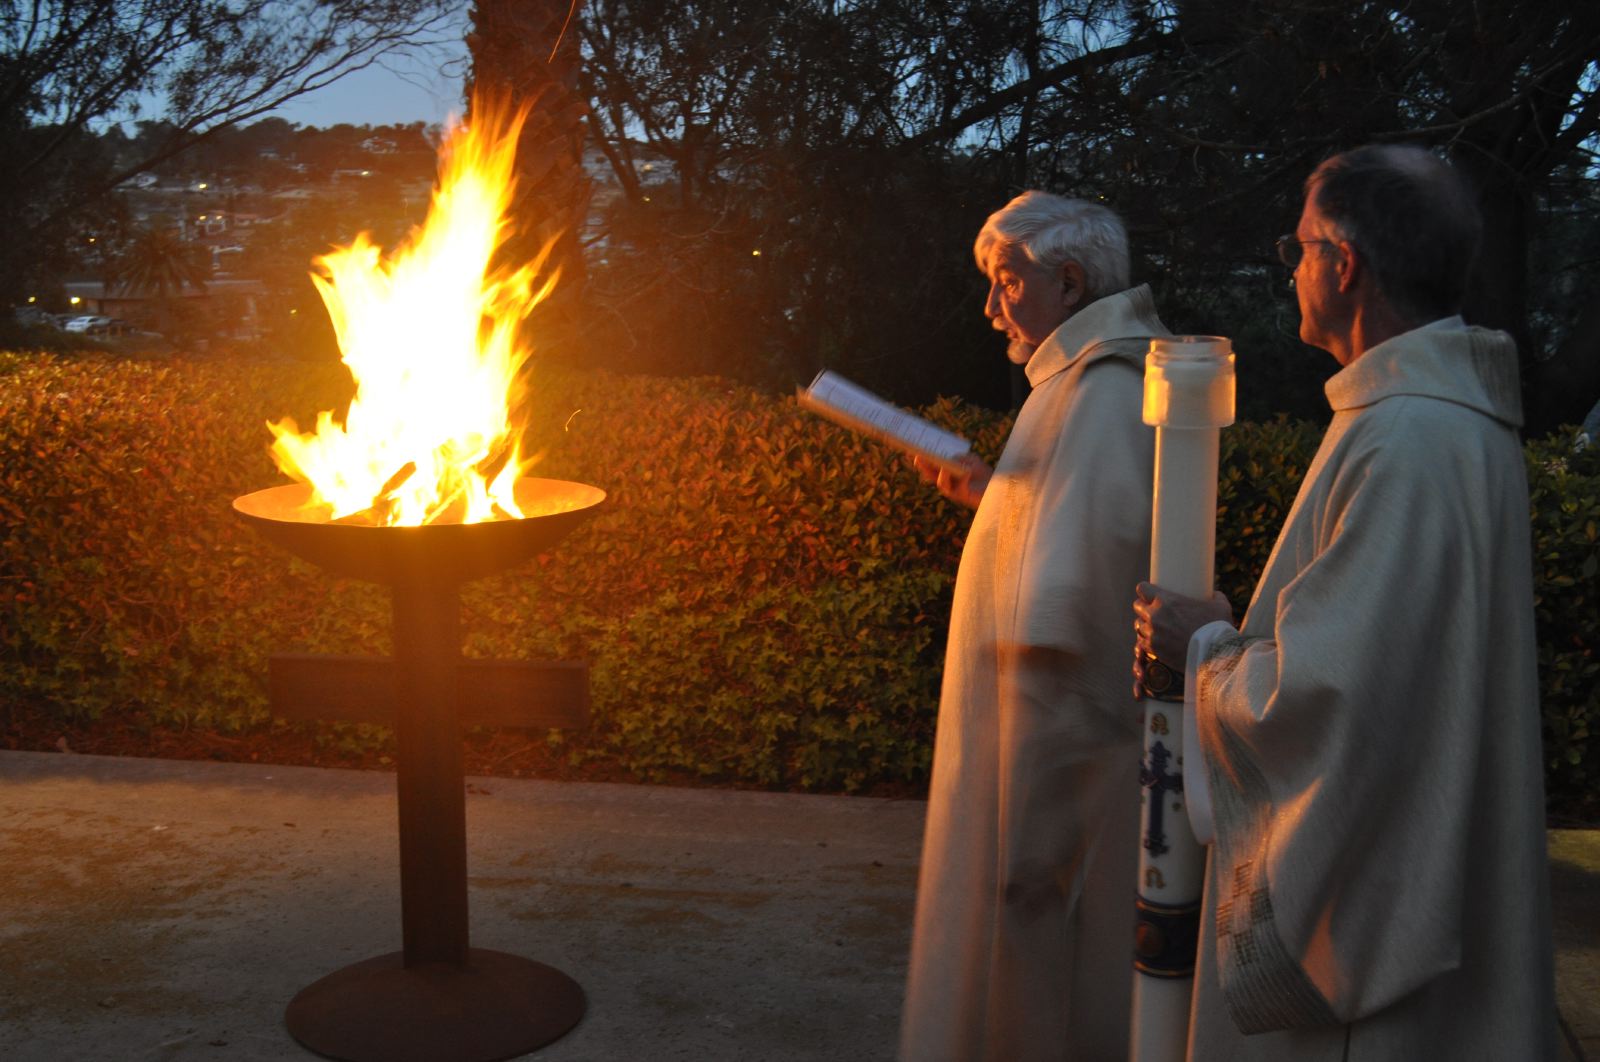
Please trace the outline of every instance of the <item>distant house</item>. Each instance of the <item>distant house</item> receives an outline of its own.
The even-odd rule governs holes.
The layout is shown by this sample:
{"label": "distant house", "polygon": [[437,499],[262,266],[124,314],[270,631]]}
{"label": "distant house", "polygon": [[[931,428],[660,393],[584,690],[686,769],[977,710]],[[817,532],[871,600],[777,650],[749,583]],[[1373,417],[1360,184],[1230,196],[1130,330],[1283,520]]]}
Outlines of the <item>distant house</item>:
{"label": "distant house", "polygon": [[186,239],[211,242],[207,238],[221,237],[232,230],[248,228],[267,220],[262,215],[250,212],[210,209],[195,216],[192,220],[185,218],[179,220],[179,229]]}
{"label": "distant house", "polygon": [[196,216],[193,223],[194,227],[193,235],[186,230],[184,235],[190,239],[211,236],[220,236],[228,230],[228,219],[225,212],[219,211],[207,211]]}
{"label": "distant house", "polygon": [[[219,243],[209,246],[211,261],[211,269],[213,276],[219,279],[229,278],[234,264],[241,259],[245,252],[245,248],[238,244],[223,244]],[[208,281],[208,289],[211,283],[216,281]]]}
{"label": "distant house", "polygon": [[[213,324],[216,335],[236,338],[254,338],[260,334],[260,301],[268,292],[260,280],[240,278],[218,278],[207,282],[203,290],[186,285],[171,296],[200,311]],[[149,327],[156,318],[156,293],[137,290],[125,290],[96,281],[72,281],[63,286],[77,313],[118,318]]]}

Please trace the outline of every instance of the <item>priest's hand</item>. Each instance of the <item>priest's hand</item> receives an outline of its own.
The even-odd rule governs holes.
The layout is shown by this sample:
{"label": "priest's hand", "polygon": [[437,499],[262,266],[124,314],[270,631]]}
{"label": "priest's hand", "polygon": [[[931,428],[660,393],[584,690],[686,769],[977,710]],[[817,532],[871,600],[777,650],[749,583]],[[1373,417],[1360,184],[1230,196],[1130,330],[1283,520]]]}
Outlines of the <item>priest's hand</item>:
{"label": "priest's hand", "polygon": [[935,485],[946,498],[973,509],[977,507],[993,474],[993,470],[984,461],[973,455],[968,455],[960,459],[960,471],[953,472],[918,456],[913,458],[914,465],[924,481]]}
{"label": "priest's hand", "polygon": [[1185,670],[1189,642],[1194,632],[1209,623],[1219,620],[1234,622],[1231,604],[1222,592],[1214,592],[1210,599],[1197,599],[1162,588],[1148,582],[1140,582],[1136,587],[1136,597],[1134,603],[1136,642],[1134,660],[1135,696],[1142,694],[1144,661],[1151,656],[1181,677]]}

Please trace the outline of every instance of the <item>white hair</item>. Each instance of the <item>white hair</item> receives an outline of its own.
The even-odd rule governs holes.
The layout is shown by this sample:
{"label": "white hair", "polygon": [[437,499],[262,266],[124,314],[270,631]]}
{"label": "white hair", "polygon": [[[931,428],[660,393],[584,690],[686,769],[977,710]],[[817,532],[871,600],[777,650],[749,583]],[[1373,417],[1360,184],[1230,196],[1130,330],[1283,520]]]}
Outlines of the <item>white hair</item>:
{"label": "white hair", "polygon": [[973,250],[979,268],[987,272],[989,260],[998,244],[1019,246],[1031,261],[1053,271],[1071,260],[1077,262],[1084,270],[1088,298],[1097,299],[1129,287],[1129,259],[1126,227],[1114,211],[1098,203],[1064,197],[1032,189],[1021,194],[989,216],[976,239]]}

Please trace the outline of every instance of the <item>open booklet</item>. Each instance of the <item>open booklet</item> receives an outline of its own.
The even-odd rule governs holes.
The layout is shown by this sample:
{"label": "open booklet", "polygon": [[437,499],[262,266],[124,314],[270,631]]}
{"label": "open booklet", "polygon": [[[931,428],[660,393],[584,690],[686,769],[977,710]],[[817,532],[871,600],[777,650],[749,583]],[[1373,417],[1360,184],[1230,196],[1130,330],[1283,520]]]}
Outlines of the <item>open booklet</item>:
{"label": "open booklet", "polygon": [[953,471],[958,470],[960,459],[971,452],[970,444],[964,439],[894,405],[837,374],[824,369],[808,387],[797,389],[797,398],[801,406],[852,430],[865,434]]}

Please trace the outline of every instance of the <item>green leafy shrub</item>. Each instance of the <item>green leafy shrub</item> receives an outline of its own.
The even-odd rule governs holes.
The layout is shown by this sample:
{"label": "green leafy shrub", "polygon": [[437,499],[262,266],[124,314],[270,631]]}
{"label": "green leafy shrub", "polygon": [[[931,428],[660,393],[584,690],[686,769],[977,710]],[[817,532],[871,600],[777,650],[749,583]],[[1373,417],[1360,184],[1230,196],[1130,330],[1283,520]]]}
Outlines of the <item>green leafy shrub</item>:
{"label": "green leafy shrub", "polygon": [[0,355],[0,588],[0,651],[4,658],[0,695],[46,702],[70,718],[133,705],[149,706],[157,717],[233,728],[262,717],[261,669],[272,646],[268,619],[296,610],[309,614],[325,590],[305,571],[285,573],[282,565],[264,564],[261,548],[228,513],[239,482],[269,482],[276,474],[259,443],[264,417],[250,409],[251,397],[275,387],[285,400],[298,397],[296,384],[257,367],[127,361],[92,355],[79,358]]}
{"label": "green leafy shrub", "polygon": [[[549,556],[463,589],[464,652],[474,658],[591,660],[594,721],[586,732],[551,735],[574,761],[608,759],[645,778],[692,776],[751,785],[854,792],[878,782],[920,782],[927,774],[952,585],[968,515],[922,484],[900,456],[772,397],[716,379],[669,380],[540,369],[531,382],[529,448],[544,455],[534,474],[592,482],[609,492],[604,508]],[[0,704],[27,699],[73,719],[138,708],[158,719],[230,730],[267,724],[266,658],[274,652],[387,653],[389,600],[383,588],[336,580],[264,543],[229,512],[234,496],[282,481],[267,455],[266,419],[292,414],[302,423],[348,399],[349,383],[339,365],[211,359],[154,361],[0,354]],[[1540,592],[1541,660],[1554,799],[1594,781],[1586,745],[1600,687],[1593,658],[1596,462],[1529,447]],[[1321,434],[1314,426],[1280,420],[1225,430],[1219,488],[1217,583],[1242,609]],[[1010,419],[948,399],[924,411],[995,460],[1010,428]],[[371,728],[341,728],[334,741],[373,742]]]}
{"label": "green leafy shrub", "polygon": [[1218,520],[1214,582],[1242,617],[1322,436],[1322,428],[1311,423],[1280,418],[1267,422],[1239,422],[1221,432],[1217,505]]}
{"label": "green leafy shrub", "polygon": [[1576,430],[1560,431],[1526,446],[1532,525],[1540,681],[1549,800],[1553,808],[1567,808],[1577,817],[1590,820],[1600,805],[1600,662],[1595,653],[1600,644],[1600,470],[1600,447],[1573,453],[1570,442]]}
{"label": "green leafy shrub", "polygon": [[[915,778],[926,770],[949,594],[967,516],[928,490],[899,456],[772,398],[716,380],[663,381],[554,373],[533,381],[531,445],[546,452],[537,474],[595,482],[610,493],[603,511],[550,556],[463,591],[467,655],[510,659],[561,656],[593,660],[595,726],[564,738],[572,757],[613,757],[647,778],[674,772],[756,784],[854,789],[883,778]],[[304,423],[348,398],[341,367],[209,359],[137,363],[96,356],[0,355],[0,584],[15,592],[0,597],[0,699],[44,704],[68,719],[139,707],[159,720],[233,729],[266,723],[265,660],[272,652],[379,653],[388,651],[387,595],[382,588],[335,580],[262,542],[229,512],[232,497],[282,480],[267,458],[265,420],[289,413]],[[971,429],[979,413],[945,402],[934,414]],[[999,422],[974,432],[993,456],[1004,438]]]}

